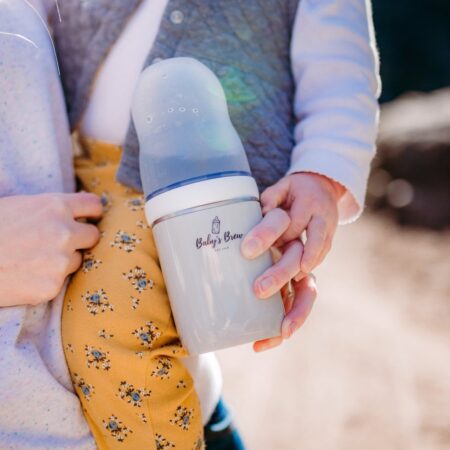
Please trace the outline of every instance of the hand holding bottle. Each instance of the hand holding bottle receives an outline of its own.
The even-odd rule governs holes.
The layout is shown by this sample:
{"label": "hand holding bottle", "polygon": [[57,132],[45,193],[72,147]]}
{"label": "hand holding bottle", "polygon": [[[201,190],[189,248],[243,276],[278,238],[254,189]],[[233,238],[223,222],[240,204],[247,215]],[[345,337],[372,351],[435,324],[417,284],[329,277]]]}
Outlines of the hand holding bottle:
{"label": "hand holding bottle", "polygon": [[[261,197],[264,219],[248,233],[242,244],[242,253],[249,259],[255,258],[271,247],[277,247],[283,256],[254,282],[255,293],[262,299],[270,297],[275,292],[281,289],[291,280],[294,291],[293,298],[289,299],[283,294],[286,312],[283,322],[281,336],[255,343],[255,350],[260,351],[280,345],[282,340],[291,336],[304,322],[311,311],[316,294],[315,282],[310,272],[322,262],[330,249],[338,221],[337,203],[346,190],[341,185],[324,176],[311,173],[296,173],[285,177],[262,193]],[[307,239],[304,246],[299,238],[305,231]]]}

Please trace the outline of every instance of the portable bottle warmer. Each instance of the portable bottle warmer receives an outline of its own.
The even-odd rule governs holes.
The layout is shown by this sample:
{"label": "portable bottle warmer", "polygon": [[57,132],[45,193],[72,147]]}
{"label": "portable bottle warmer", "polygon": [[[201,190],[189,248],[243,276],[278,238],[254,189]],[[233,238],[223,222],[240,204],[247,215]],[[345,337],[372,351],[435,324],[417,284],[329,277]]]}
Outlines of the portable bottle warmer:
{"label": "portable bottle warmer", "polygon": [[197,354],[280,335],[284,309],[279,292],[265,300],[258,299],[252,289],[253,281],[273,264],[269,251],[254,260],[248,260],[242,256],[240,249],[243,238],[262,218],[257,185],[251,174],[245,151],[229,117],[225,95],[219,80],[205,65],[192,58],[172,58],[154,64],[142,72],[133,97],[132,114],[140,145],[140,171],[146,200],[145,211],[147,220],[152,229],[176,325],[182,343],[190,354]]}

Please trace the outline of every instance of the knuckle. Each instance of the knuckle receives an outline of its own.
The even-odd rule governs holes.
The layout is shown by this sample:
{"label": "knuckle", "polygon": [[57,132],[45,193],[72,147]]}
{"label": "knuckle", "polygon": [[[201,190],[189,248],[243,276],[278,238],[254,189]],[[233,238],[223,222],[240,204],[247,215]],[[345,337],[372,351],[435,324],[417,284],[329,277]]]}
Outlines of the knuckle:
{"label": "knuckle", "polygon": [[261,202],[265,203],[269,201],[271,199],[273,190],[272,187],[268,187],[261,193],[260,198]]}
{"label": "knuckle", "polygon": [[291,222],[292,221],[290,215],[284,210],[280,208],[276,208],[275,210],[277,215],[277,219],[279,220],[282,225],[288,227]]}
{"label": "knuckle", "polygon": [[312,227],[311,234],[312,240],[311,238],[311,243],[314,243],[314,247],[315,247],[320,244],[318,243],[324,242],[327,238],[327,229],[320,224],[316,222],[315,224],[310,227]]}
{"label": "knuckle", "polygon": [[316,211],[321,209],[323,204],[323,200],[321,196],[317,194],[313,194],[315,195],[312,195],[308,202],[311,208]]}
{"label": "knuckle", "polygon": [[[326,230],[322,229],[318,229],[316,233],[316,239],[321,243],[323,243],[326,239]],[[319,245],[318,243],[317,245]]]}
{"label": "knuckle", "polygon": [[70,227],[66,225],[61,225],[58,231],[57,235],[58,235],[57,239],[60,246],[60,247],[65,248],[69,247],[71,242],[73,238],[73,233]]}
{"label": "knuckle", "polygon": [[293,220],[290,224],[290,234],[297,236],[300,236],[304,230],[304,226],[302,221],[297,220]]}
{"label": "knuckle", "polygon": [[82,255],[80,251],[76,251],[73,257],[73,258],[73,267],[68,266],[68,270],[71,269],[72,271],[76,271],[81,265],[83,261],[83,259]]}
{"label": "knuckle", "polygon": [[53,261],[55,269],[55,274],[58,281],[67,273],[67,270],[70,264],[70,258],[69,256],[65,254],[61,254]]}
{"label": "knuckle", "polygon": [[93,194],[89,194],[90,196],[89,201],[93,211],[93,213],[97,214],[101,214],[101,213],[103,210],[103,206],[100,199],[97,195]]}
{"label": "knuckle", "polygon": [[275,269],[275,270],[272,275],[276,281],[278,285],[286,283],[291,278],[291,274],[289,269],[285,266],[280,266]]}
{"label": "knuckle", "polygon": [[253,230],[251,233],[251,238],[254,238],[262,242],[265,242],[267,238],[268,234],[271,234],[270,231],[267,226],[265,226],[261,225]]}
{"label": "knuckle", "polygon": [[100,232],[96,226],[91,224],[86,224],[80,229],[80,233],[83,233],[87,240],[89,240],[92,245],[96,244],[100,238]]}
{"label": "knuckle", "polygon": [[319,230],[323,232],[326,230],[328,221],[322,216],[316,216],[314,221],[315,223],[316,230]]}
{"label": "knuckle", "polygon": [[93,225],[90,226],[93,239],[97,242],[100,238],[100,231],[97,226]]}
{"label": "knuckle", "polygon": [[264,223],[263,221],[261,228],[264,230],[265,234],[273,235],[277,235],[281,232],[285,230],[289,227],[291,223],[291,219],[287,212],[279,208],[275,208],[271,213],[270,220],[269,219]]}
{"label": "knuckle", "polygon": [[55,276],[49,276],[43,283],[41,290],[41,297],[46,300],[50,300],[56,297],[58,294],[61,288],[62,284],[59,277]]}
{"label": "knuckle", "polygon": [[264,240],[264,238],[271,237],[277,234],[277,228],[275,224],[265,224],[261,229],[261,236]]}
{"label": "knuckle", "polygon": [[47,204],[48,209],[54,214],[58,216],[63,216],[67,214],[68,208],[64,201],[60,196],[54,195],[48,197]]}
{"label": "knuckle", "polygon": [[310,192],[311,191],[305,191],[304,195],[299,196],[299,203],[301,204],[303,208],[309,210],[307,211],[311,211],[313,210],[315,205],[316,205],[316,196],[315,194]]}

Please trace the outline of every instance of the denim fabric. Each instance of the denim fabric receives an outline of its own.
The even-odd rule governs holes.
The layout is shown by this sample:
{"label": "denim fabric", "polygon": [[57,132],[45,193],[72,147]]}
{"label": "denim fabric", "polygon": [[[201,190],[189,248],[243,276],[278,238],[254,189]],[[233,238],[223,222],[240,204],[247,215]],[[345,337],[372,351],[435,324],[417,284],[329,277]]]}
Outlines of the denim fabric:
{"label": "denim fabric", "polygon": [[220,400],[210,420],[204,430],[205,434],[206,450],[244,450],[245,448],[240,436],[233,424],[231,414],[222,400]]}

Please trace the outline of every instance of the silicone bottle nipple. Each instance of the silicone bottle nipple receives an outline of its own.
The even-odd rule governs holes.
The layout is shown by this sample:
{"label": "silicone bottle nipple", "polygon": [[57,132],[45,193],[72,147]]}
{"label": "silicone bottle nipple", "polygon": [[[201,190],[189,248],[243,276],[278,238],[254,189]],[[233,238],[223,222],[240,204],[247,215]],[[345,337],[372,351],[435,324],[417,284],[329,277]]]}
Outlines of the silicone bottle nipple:
{"label": "silicone bottle nipple", "polygon": [[206,177],[218,177],[228,174],[251,175],[244,149],[229,117],[225,95],[219,80],[205,65],[192,58],[173,58],[154,64],[143,71],[134,94],[132,106],[132,115],[140,146],[140,166],[144,191],[147,197],[182,183],[197,181]]}

